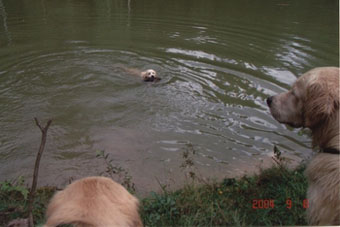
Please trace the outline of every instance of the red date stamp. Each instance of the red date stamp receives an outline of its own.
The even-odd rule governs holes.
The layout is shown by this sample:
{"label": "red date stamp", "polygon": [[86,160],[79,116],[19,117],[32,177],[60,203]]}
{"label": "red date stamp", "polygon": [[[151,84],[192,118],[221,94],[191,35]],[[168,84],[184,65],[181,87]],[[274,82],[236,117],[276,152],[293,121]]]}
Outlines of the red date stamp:
{"label": "red date stamp", "polygon": [[[255,209],[271,209],[275,208],[275,200],[273,199],[253,199],[252,202],[252,208]],[[291,199],[287,199],[285,204],[287,209],[291,209],[293,207],[293,203]],[[310,206],[309,205],[308,199],[304,199],[301,204],[304,209],[306,209]]]}
{"label": "red date stamp", "polygon": [[255,209],[265,209],[274,208],[274,200],[270,199],[254,199],[252,202],[252,208]]}

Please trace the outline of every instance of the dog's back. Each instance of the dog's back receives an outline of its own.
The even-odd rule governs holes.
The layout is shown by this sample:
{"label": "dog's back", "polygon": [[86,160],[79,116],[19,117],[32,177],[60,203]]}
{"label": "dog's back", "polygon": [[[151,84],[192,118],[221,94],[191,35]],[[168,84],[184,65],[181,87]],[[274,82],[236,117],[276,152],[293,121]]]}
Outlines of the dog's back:
{"label": "dog's back", "polygon": [[105,177],[88,177],[83,179],[76,181],[68,186],[65,190],[57,193],[52,199],[47,210],[47,221],[44,227],[49,227],[56,226],[60,224],[75,224],[78,226],[91,226],[95,227],[114,226],[143,226],[138,211],[139,201],[127,191],[124,187],[110,179]]}

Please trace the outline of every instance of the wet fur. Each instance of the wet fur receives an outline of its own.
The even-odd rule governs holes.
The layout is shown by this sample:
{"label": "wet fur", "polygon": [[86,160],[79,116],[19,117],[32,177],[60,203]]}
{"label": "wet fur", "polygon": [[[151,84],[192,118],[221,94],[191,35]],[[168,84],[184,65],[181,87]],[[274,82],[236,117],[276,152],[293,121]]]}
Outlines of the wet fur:
{"label": "wet fur", "polygon": [[[304,74],[295,82],[290,91],[276,95],[267,99],[267,103],[274,118],[280,122],[288,124],[295,127],[307,127],[312,130],[313,146],[317,146],[321,149],[330,148],[339,150],[339,68],[331,67],[323,67],[311,70]],[[309,207],[307,210],[307,216],[309,224],[314,225],[340,225],[340,160],[338,154],[319,153],[313,157],[308,165],[305,173],[308,181],[308,188],[307,197],[309,201]]]}
{"label": "wet fur", "polygon": [[147,69],[149,70],[142,71],[138,69],[133,68],[129,68],[122,65],[118,65],[118,67],[126,71],[128,74],[137,76],[141,77],[142,80],[146,82],[154,82],[161,80],[160,76],[159,78],[156,71],[152,69]]}
{"label": "wet fur", "polygon": [[74,224],[75,226],[92,227],[115,226],[133,227],[143,226],[138,211],[139,201],[133,196],[122,186],[109,178],[103,177],[88,177],[74,182],[66,187],[63,191],[56,193],[48,205],[46,216],[47,216],[47,221],[44,227],[50,227],[62,224]]}

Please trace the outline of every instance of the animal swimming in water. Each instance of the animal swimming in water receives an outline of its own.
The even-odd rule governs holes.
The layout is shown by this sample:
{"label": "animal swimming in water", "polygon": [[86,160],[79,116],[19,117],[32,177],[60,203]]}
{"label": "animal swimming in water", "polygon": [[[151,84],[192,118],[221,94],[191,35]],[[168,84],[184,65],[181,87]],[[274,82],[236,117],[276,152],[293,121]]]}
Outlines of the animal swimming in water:
{"label": "animal swimming in water", "polygon": [[140,70],[135,68],[129,68],[125,66],[121,65],[117,66],[120,68],[121,68],[129,74],[137,76],[139,76],[143,81],[148,82],[157,82],[161,80],[157,73],[154,69],[150,69],[143,71]]}
{"label": "animal swimming in water", "polygon": [[143,81],[148,82],[155,82],[160,80],[160,79],[157,74],[155,70],[151,69],[148,69],[148,70],[141,72],[140,75],[142,77]]}

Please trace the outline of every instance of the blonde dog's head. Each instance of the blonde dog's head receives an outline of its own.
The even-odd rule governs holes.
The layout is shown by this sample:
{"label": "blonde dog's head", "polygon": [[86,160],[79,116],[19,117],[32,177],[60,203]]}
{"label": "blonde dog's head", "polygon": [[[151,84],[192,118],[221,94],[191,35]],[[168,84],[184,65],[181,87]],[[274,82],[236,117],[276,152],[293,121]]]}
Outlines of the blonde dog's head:
{"label": "blonde dog's head", "polygon": [[267,103],[274,118],[281,123],[284,123],[294,127],[307,127],[313,130],[315,128],[337,115],[339,111],[339,68],[331,67],[322,67],[311,70],[304,74],[296,81],[288,92],[283,93],[267,98]]}
{"label": "blonde dog's head", "polygon": [[157,74],[155,70],[151,69],[148,69],[148,70],[141,72],[141,76],[144,81],[148,82],[159,81],[160,79]]}

